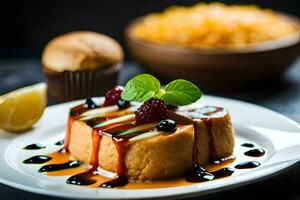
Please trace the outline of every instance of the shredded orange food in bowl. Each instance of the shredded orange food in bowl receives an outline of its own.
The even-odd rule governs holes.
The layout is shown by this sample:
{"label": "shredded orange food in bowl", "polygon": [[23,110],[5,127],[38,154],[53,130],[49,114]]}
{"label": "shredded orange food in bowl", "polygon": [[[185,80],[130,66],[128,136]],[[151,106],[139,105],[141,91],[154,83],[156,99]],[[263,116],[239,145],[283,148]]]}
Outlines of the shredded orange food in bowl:
{"label": "shredded orange food in bowl", "polygon": [[296,32],[300,29],[294,21],[280,14],[269,9],[263,9],[253,5],[248,6],[238,5],[227,5],[220,3],[212,3],[210,4],[200,3],[190,7],[184,7],[174,6],[167,9],[161,13],[154,13],[147,16],[133,28],[133,34],[139,38],[159,43],[195,47],[201,48],[205,47],[222,48],[241,47],[284,37]]}

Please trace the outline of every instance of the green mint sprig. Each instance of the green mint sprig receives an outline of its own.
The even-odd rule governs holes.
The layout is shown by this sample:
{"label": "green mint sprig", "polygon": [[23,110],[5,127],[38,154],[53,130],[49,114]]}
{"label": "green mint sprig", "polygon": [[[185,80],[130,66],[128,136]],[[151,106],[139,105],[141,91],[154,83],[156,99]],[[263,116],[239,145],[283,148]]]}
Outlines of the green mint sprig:
{"label": "green mint sprig", "polygon": [[183,79],[179,79],[172,81],[166,85],[162,90],[161,85],[158,79],[153,76],[149,74],[139,74],[128,81],[122,93],[121,98],[127,101],[132,101],[143,102],[151,98],[155,98],[164,100],[167,105],[177,106],[181,106],[190,104],[198,100],[202,96],[202,92],[197,86],[192,83],[188,81]]}

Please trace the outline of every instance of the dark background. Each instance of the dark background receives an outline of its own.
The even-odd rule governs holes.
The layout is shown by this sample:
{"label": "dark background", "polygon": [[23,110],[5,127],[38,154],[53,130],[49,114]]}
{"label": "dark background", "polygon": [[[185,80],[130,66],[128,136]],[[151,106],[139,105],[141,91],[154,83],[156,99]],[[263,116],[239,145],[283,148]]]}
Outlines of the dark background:
{"label": "dark background", "polygon": [[[64,0],[21,1],[11,0],[2,2],[0,8],[0,22],[1,26],[0,41],[0,58],[7,57],[39,57],[43,48],[49,40],[55,36],[66,32],[78,30],[88,30],[100,32],[111,36],[121,42],[122,46],[126,48],[124,41],[124,30],[127,24],[133,19],[144,14],[156,11],[160,11],[171,5],[192,5],[198,2],[213,2],[211,1],[175,0],[139,0],[121,1],[111,0],[107,1],[95,0],[78,1]],[[253,1],[241,0],[239,1],[222,1],[230,4],[234,3],[245,4],[257,4],[261,6],[283,11],[300,17],[300,10],[299,1],[295,0],[259,0]],[[126,57],[130,59],[128,52]]]}
{"label": "dark background", "polygon": [[[111,36],[119,41],[125,49],[124,29],[129,22],[136,17],[154,11],[160,11],[173,4],[190,5],[200,1],[182,0],[140,0],[120,1],[112,0],[108,1],[94,0],[78,1],[64,0],[18,1],[1,1],[0,9],[0,95],[21,87],[44,81],[39,58],[43,48],[49,40],[55,36],[66,32],[78,30],[88,30],[100,32]],[[300,123],[300,59],[287,70],[280,80],[273,82],[266,87],[257,87],[250,91],[243,91],[223,94],[215,93],[214,95],[238,99],[263,106],[281,113],[295,120]],[[280,199],[291,200],[300,200],[300,163],[294,168],[281,175],[240,188],[218,193],[205,199],[209,200],[218,199],[232,200],[237,199],[249,200],[258,199],[268,199],[273,196]],[[264,0],[244,1],[224,1],[230,3],[258,4],[258,5],[289,13],[300,17],[300,0]],[[0,200],[15,200],[56,200],[60,198],[47,197],[19,190],[0,184]],[[145,71],[133,61],[127,61],[120,73],[119,84],[123,84],[133,75]],[[126,59],[130,59],[128,51]],[[50,100],[49,105],[56,102]],[[244,113],[254,115],[256,113]]]}

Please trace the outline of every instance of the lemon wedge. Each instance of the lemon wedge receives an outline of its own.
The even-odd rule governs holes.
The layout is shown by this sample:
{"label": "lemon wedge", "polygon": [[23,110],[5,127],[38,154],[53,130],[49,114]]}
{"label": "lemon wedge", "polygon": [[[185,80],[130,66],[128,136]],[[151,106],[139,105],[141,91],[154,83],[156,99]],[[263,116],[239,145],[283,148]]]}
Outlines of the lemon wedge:
{"label": "lemon wedge", "polygon": [[34,85],[18,89],[4,95],[0,96],[0,129],[12,132],[19,132],[24,131],[29,129],[40,119],[47,104],[47,87],[45,83],[40,83]]}

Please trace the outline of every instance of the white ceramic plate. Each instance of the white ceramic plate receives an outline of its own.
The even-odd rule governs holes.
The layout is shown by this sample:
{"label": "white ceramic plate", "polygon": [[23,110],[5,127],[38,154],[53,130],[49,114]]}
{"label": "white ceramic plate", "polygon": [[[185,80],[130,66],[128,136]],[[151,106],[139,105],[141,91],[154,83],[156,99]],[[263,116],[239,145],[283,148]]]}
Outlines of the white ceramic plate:
{"label": "white ceramic plate", "polygon": [[[22,135],[16,135],[3,132],[0,132],[0,149],[2,153],[0,156],[0,181],[5,184],[16,188],[36,193],[60,197],[86,199],[131,199],[154,198],[170,198],[174,197],[181,198],[202,195],[240,186],[268,177],[286,169],[296,163],[300,158],[300,128],[299,124],[284,116],[267,109],[247,103],[239,101],[209,96],[205,96],[201,101],[207,105],[216,105],[227,107],[231,114],[236,133],[236,141],[235,154],[237,158],[235,162],[230,165],[234,165],[246,159],[243,153],[247,149],[239,145],[244,142],[250,142],[265,149],[267,153],[263,157],[255,158],[247,158],[247,160],[259,161],[261,166],[254,169],[237,170],[231,177],[187,186],[153,189],[101,189],[103,188],[95,189],[84,187],[68,185],[65,182],[68,177],[52,177],[36,172],[40,166],[24,165],[21,161],[34,155],[48,153],[60,148],[53,144],[64,137],[64,129],[67,118],[68,109],[72,106],[78,104],[78,101],[52,106],[47,108],[42,118],[33,130]],[[24,146],[36,142],[44,144],[48,147],[41,150],[29,151],[21,150]]]}

